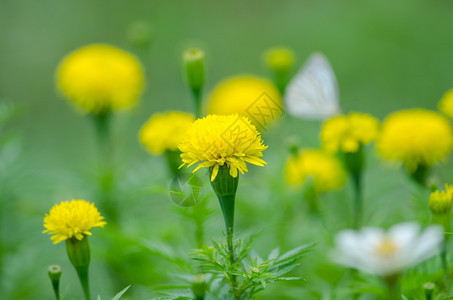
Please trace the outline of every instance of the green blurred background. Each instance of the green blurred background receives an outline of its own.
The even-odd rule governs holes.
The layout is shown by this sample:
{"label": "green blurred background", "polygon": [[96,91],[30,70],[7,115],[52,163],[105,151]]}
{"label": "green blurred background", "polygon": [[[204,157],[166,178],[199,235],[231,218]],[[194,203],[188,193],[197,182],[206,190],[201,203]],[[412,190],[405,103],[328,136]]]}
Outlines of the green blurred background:
{"label": "green blurred background", "polygon": [[[46,276],[47,264],[58,263],[64,267],[62,287],[68,299],[79,298],[77,281],[65,256],[63,245],[53,246],[47,236],[42,235],[42,217],[54,203],[74,198],[92,199],[95,192],[97,148],[91,120],[75,111],[56,91],[54,80],[55,69],[64,55],[77,48],[92,43],[109,43],[135,53],[140,59],[146,71],[146,89],[139,106],[128,113],[120,113],[114,119],[115,159],[121,176],[116,197],[123,212],[123,231],[129,236],[163,240],[178,247],[183,253],[193,246],[184,231],[191,225],[175,210],[165,191],[168,180],[164,163],[160,157],[150,157],[137,142],[137,131],[152,113],[171,109],[192,110],[192,100],[183,80],[181,61],[182,51],[194,45],[205,50],[207,59],[207,93],[219,80],[232,75],[250,73],[270,77],[263,63],[261,54],[269,47],[283,45],[292,48],[298,57],[294,74],[312,51],[321,51],[328,57],[338,78],[342,111],[366,111],[381,119],[394,110],[413,107],[436,109],[437,102],[446,90],[453,87],[453,2],[449,0],[427,1],[418,0],[384,1],[277,1],[264,0],[244,1],[100,1],[0,0],[0,98],[12,101],[19,106],[20,115],[9,128],[18,137],[3,157],[1,168],[3,213],[2,230],[7,249],[4,265],[2,299],[51,299],[51,288]],[[263,169],[251,168],[250,177],[241,184],[239,200],[238,217],[238,227],[245,231],[259,229],[264,232],[275,225],[268,217],[283,200],[276,198],[285,188],[281,178],[281,170],[287,154],[283,138],[294,134],[299,136],[304,146],[317,146],[318,123],[287,119],[265,134],[265,142],[271,146],[264,155],[270,165]],[[154,255],[144,253],[138,248],[126,246],[124,283],[140,285],[134,290],[138,298],[153,294],[147,287],[164,283],[171,268]],[[372,158],[368,177],[370,202],[379,201],[376,207],[385,206],[386,186],[395,197],[404,197],[411,191],[395,186],[406,179],[399,173],[382,170],[380,162]],[[116,285],[109,277],[110,270],[101,261],[103,256],[114,250],[93,238],[93,293],[108,297],[125,287]],[[128,40],[128,28],[137,21],[146,22],[152,26],[153,38],[149,49],[134,49]],[[303,227],[292,227],[288,246],[296,246],[302,242],[312,241],[317,232],[309,233]],[[263,233],[257,244],[266,253],[277,243],[273,234]],[[219,238],[222,226],[218,210],[208,225],[213,238]],[[369,224],[387,225],[404,219],[397,212],[395,218],[371,218]],[[317,279],[317,289],[327,289],[335,279],[322,281]],[[453,179],[448,166],[438,172],[444,180]],[[373,186],[375,181],[382,181],[383,174],[395,181]],[[304,290],[295,286],[295,293],[288,292],[288,300]],[[256,188],[265,182],[273,192]],[[278,286],[267,295],[280,295]],[[109,235],[96,228],[95,235]],[[143,265],[143,256],[151,263]]]}

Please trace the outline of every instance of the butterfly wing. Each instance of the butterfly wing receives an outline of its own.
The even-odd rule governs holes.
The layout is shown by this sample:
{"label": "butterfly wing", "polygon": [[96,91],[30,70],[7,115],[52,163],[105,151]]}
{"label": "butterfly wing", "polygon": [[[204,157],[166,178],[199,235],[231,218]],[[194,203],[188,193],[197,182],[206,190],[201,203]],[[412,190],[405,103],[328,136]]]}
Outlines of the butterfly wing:
{"label": "butterfly wing", "polygon": [[288,86],[285,93],[285,102],[288,113],[294,116],[307,119],[326,119],[340,112],[339,103],[339,97],[338,86],[335,75],[329,62],[323,54],[319,53],[315,53],[311,55],[306,63],[291,81]]}

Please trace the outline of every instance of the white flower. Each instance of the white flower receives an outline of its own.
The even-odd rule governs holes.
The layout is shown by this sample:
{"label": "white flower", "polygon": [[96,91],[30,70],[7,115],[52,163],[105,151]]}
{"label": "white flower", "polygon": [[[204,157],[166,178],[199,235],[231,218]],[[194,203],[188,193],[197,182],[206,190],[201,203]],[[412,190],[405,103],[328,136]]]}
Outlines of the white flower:
{"label": "white flower", "polygon": [[440,244],[443,239],[443,229],[439,226],[430,226],[422,233],[420,233],[420,226],[415,222],[398,224],[392,227],[386,232],[379,228],[364,228],[360,231],[345,230],[337,234],[336,239],[336,249],[333,259],[338,263],[369,273],[382,276],[393,275],[397,274],[403,271],[407,268],[415,265],[435,255],[439,252]]}

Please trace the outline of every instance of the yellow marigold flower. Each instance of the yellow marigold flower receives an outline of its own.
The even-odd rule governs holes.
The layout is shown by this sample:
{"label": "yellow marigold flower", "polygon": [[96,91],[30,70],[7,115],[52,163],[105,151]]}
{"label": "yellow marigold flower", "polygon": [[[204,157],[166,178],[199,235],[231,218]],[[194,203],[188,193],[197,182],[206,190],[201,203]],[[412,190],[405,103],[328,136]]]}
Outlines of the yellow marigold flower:
{"label": "yellow marigold flower", "polygon": [[183,163],[181,167],[187,164],[189,167],[197,163],[199,163],[193,172],[205,167],[213,167],[211,181],[213,181],[217,175],[220,166],[227,166],[232,177],[238,177],[238,169],[242,174],[247,171],[246,162],[260,166],[262,166],[267,163],[261,159],[262,153],[268,147],[263,144],[260,134],[247,118],[236,114],[226,116],[210,115],[204,118],[196,120],[188,130],[179,148],[182,152],[181,157]]}
{"label": "yellow marigold flower", "polygon": [[441,191],[442,190],[437,190],[431,193],[429,199],[429,206],[432,212],[435,213],[441,214],[443,213],[447,213],[451,210],[453,197],[453,185],[450,185],[446,184],[445,186],[445,190]]}
{"label": "yellow marigold flower", "polygon": [[439,110],[448,117],[448,118],[453,119],[453,89],[451,89],[445,93],[439,103]]}
{"label": "yellow marigold flower", "polygon": [[143,89],[144,81],[144,77],[142,68],[138,60],[131,54],[113,46],[101,44],[93,44],[81,48],[71,53],[64,58],[60,64],[57,71],[57,84],[62,93],[84,111],[91,113],[99,113],[108,110],[114,110],[132,107],[136,102]]}
{"label": "yellow marigold flower", "polygon": [[282,113],[282,101],[280,93],[273,83],[265,79],[259,77],[246,75],[243,75],[227,79],[216,86],[210,96],[208,102],[208,114],[228,115],[236,113],[248,118],[257,126],[262,127],[266,126],[269,122],[279,117]]}
{"label": "yellow marigold flower", "polygon": [[148,121],[144,124],[139,133],[139,141],[153,154],[161,154],[168,150],[174,151],[178,150],[178,146],[181,142],[186,132],[193,122],[194,120],[194,116],[188,113],[177,111],[173,111],[165,113],[157,113],[151,116]]}
{"label": "yellow marigold flower", "polygon": [[378,151],[383,158],[402,162],[406,167],[409,172],[414,172],[420,164],[428,167],[444,159],[451,150],[453,144],[452,133],[452,129],[447,119],[438,113],[423,109],[410,109],[393,113],[384,120],[380,137],[377,143],[377,147]]}
{"label": "yellow marigold flower", "polygon": [[106,223],[93,203],[90,203],[84,200],[73,200],[69,201],[64,201],[52,207],[49,213],[44,217],[44,227],[47,229],[42,232],[52,234],[51,241],[52,239],[54,244],[74,237],[78,240],[82,240],[85,235],[91,235],[90,229],[94,227],[103,227]]}
{"label": "yellow marigold flower", "polygon": [[314,186],[315,191],[319,193],[337,189],[343,187],[346,181],[346,173],[338,159],[331,155],[320,150],[309,149],[311,150],[300,151],[298,155],[294,156],[295,155],[290,156],[285,167],[285,178],[289,185],[301,185],[309,182]]}
{"label": "yellow marigold flower", "polygon": [[331,118],[323,123],[320,136],[323,148],[330,152],[334,152],[341,151],[347,153],[357,152],[361,146],[375,141],[377,139],[379,130],[379,121],[371,115],[363,113],[353,112],[348,115],[339,115]]}

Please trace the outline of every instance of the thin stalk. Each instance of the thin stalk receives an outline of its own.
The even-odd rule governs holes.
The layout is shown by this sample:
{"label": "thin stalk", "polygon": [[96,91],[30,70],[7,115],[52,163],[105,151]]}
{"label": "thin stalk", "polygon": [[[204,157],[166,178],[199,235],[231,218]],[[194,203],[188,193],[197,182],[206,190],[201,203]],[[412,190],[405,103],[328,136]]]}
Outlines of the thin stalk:
{"label": "thin stalk", "polygon": [[362,192],[363,187],[362,184],[362,177],[364,165],[364,152],[363,145],[360,145],[359,149],[355,152],[347,152],[343,153],[345,165],[347,169],[353,184],[354,193],[353,216],[353,227],[357,229],[361,227],[363,210],[362,205],[363,205]]}
{"label": "thin stalk", "polygon": [[86,266],[75,267],[81,284],[85,298],[85,300],[90,300],[89,280],[88,269],[88,265]]}
{"label": "thin stalk", "polygon": [[111,132],[110,127],[111,113],[107,111],[106,112],[102,112],[93,116],[96,130],[99,147],[99,152],[101,159],[101,167],[100,186],[101,190],[100,201],[100,206],[102,210],[111,224],[118,224],[118,212],[115,203],[113,202],[112,191],[114,184],[114,173],[112,159],[112,153]]}
{"label": "thin stalk", "polygon": [[354,228],[359,229],[361,226],[363,211],[363,207],[362,201],[363,203],[362,194],[362,185],[361,174],[356,174],[352,176],[352,178],[354,189],[354,221],[353,226],[354,224]]}
{"label": "thin stalk", "polygon": [[401,296],[398,283],[399,279],[399,275],[395,273],[395,275],[388,276],[384,278],[387,286],[387,291],[388,291],[386,296],[385,299],[390,300],[401,300]]}
{"label": "thin stalk", "polygon": [[[440,256],[441,263],[444,274],[445,286],[447,293],[450,291],[450,281],[448,261],[447,259],[448,243],[450,235],[446,234],[444,236],[444,240],[441,245],[441,249]],[[450,213],[449,211],[445,213],[436,214],[432,213],[432,222],[440,225],[443,227],[445,234],[451,231],[450,218]]]}
{"label": "thin stalk", "polygon": [[202,116],[202,94],[202,89],[200,88],[192,88],[191,90],[194,101],[195,113],[196,118],[201,118]]}
{"label": "thin stalk", "polygon": [[51,281],[53,290],[56,298],[56,300],[60,300],[59,283],[59,281],[55,281],[53,280]]}
{"label": "thin stalk", "polygon": [[[235,195],[226,195],[222,196],[218,196],[223,215],[224,217],[227,236],[227,244],[229,255],[229,259],[230,267],[234,266],[236,262],[233,239],[234,235],[234,213],[235,199]],[[231,288],[235,299],[240,299],[240,295],[238,294],[237,287],[237,280],[236,275],[232,274],[231,277]]]}

